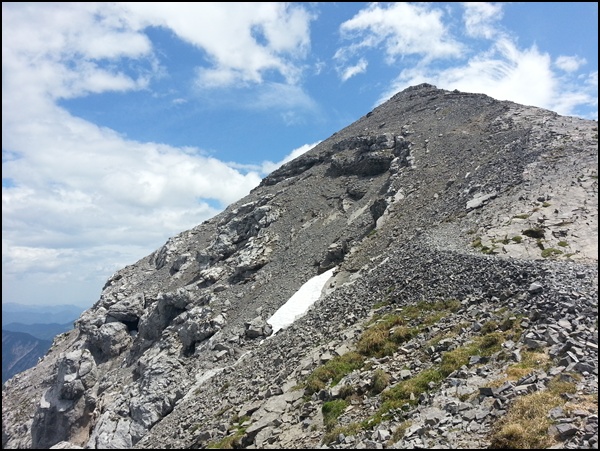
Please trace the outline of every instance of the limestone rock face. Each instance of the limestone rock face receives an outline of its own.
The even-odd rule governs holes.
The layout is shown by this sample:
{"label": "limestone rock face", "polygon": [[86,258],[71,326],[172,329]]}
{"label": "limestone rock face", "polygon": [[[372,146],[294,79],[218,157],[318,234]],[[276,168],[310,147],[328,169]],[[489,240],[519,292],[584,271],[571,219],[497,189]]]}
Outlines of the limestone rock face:
{"label": "limestone rock face", "polygon": [[[598,327],[597,123],[475,94],[445,91],[424,83],[405,90],[265,178],[257,188],[213,218],[170,239],[156,251],[114,274],[106,283],[98,301],[76,321],[74,330],[58,336],[48,354],[34,367],[8,380],[3,389],[3,448],[89,449],[246,447],[251,448],[472,448],[511,447],[499,442],[498,431],[511,408],[532,395],[559,389],[557,405],[543,414],[552,421],[546,432],[552,442],[568,448],[597,448]],[[331,270],[333,275],[311,295],[312,306],[289,326],[275,330],[269,319],[307,282]]]}
{"label": "limestone rock face", "polygon": [[184,313],[177,318],[177,323],[182,324],[178,329],[179,337],[185,349],[188,349],[197,343],[203,341],[212,336],[224,326],[226,322],[222,314],[215,317],[212,316],[212,312],[210,308],[197,306]]}
{"label": "limestone rock face", "polygon": [[331,160],[330,173],[337,176],[344,175],[351,175],[368,176],[380,174],[389,170],[393,160],[398,156],[401,166],[407,166],[410,143],[401,136],[396,137],[391,134],[373,135],[354,137],[340,141],[332,146],[334,153]]}
{"label": "limestone rock face", "polygon": [[95,385],[97,381],[97,369],[95,361],[89,350],[85,349],[78,349],[65,353],[61,353],[58,357],[56,368],[56,378],[53,385],[46,390],[43,394],[33,418],[31,444],[33,448],[48,448],[56,444],[57,437],[86,437],[92,413],[96,407]]}

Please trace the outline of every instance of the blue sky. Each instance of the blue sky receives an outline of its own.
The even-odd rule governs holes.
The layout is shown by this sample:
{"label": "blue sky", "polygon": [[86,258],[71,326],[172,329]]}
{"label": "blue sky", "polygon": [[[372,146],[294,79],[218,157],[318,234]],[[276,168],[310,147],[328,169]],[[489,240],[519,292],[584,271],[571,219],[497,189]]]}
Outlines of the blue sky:
{"label": "blue sky", "polygon": [[598,120],[598,3],[363,3],[359,2],[265,3],[2,3],[2,253],[3,303],[93,305],[109,275],[158,249],[167,239],[202,222],[250,192],[269,172],[355,121],[400,90],[425,81],[444,89],[484,93],[496,98],[550,109],[559,113]]}

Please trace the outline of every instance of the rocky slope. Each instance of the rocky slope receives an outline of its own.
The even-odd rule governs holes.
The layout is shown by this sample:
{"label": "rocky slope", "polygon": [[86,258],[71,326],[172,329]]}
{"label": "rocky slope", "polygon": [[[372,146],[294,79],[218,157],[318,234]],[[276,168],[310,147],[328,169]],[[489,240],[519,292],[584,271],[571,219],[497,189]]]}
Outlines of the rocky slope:
{"label": "rocky slope", "polygon": [[[162,248],[109,278],[97,303],[80,317],[74,330],[58,336],[48,354],[35,367],[9,380],[3,390],[3,448],[196,448],[219,447],[274,448],[375,448],[598,447],[598,424],[597,123],[475,94],[445,91],[425,84],[406,89],[307,153],[270,174],[250,194],[215,217],[168,240]],[[333,274],[308,313],[273,335],[269,318],[308,280],[333,268]]]}

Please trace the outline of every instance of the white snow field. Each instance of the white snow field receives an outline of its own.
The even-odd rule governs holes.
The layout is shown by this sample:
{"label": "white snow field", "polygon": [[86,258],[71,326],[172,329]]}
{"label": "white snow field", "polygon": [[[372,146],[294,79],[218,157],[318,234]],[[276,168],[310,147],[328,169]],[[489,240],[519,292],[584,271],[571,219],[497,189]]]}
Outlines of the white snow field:
{"label": "white snow field", "polygon": [[273,331],[273,335],[278,331],[289,326],[298,318],[305,314],[311,305],[319,299],[322,289],[327,281],[332,275],[335,269],[335,267],[325,272],[310,279],[301,286],[298,291],[291,296],[288,301],[277,310],[267,321],[272,327]]}

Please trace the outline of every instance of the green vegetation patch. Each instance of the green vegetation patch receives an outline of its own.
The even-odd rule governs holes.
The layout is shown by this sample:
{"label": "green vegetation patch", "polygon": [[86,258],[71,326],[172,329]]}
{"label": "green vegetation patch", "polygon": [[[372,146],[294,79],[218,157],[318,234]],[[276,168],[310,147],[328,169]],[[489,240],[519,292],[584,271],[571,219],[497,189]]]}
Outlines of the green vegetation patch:
{"label": "green vegetation patch", "polygon": [[501,350],[501,345],[509,334],[514,334],[515,330],[502,331],[494,331],[477,337],[468,344],[450,351],[443,353],[440,364],[422,371],[413,377],[403,381],[385,390],[381,394],[382,404],[379,410],[371,417],[363,423],[365,428],[373,426],[381,422],[386,414],[392,410],[398,410],[416,404],[420,395],[433,389],[453,372],[468,364],[470,357],[475,355],[488,357]]}
{"label": "green vegetation patch", "polygon": [[[380,369],[375,370],[372,377],[370,396],[380,395],[381,405],[375,413],[363,421],[346,426],[336,426],[337,420],[348,405],[348,400],[355,392],[351,390],[339,399],[327,402],[323,406],[324,423],[327,431],[323,440],[325,444],[331,443],[342,433],[346,435],[355,435],[362,429],[370,429],[383,421],[391,411],[404,410],[418,403],[420,395],[434,389],[453,372],[468,364],[472,356],[504,358],[501,345],[508,339],[518,340],[521,333],[519,316],[505,310],[499,311],[502,317],[489,321],[483,325],[479,335],[461,347],[443,353],[439,363],[391,386],[389,375]],[[405,307],[392,313],[387,313],[374,318],[359,340],[358,353],[353,353],[351,361],[356,365],[363,365],[362,355],[370,356],[395,350],[399,343],[419,333],[423,327],[433,324],[446,315],[456,312],[462,307],[460,301],[454,299],[440,302],[422,302]],[[342,379],[334,375],[342,372],[327,372],[325,367],[332,367],[335,359],[315,371],[309,378],[306,387],[316,385],[315,380],[324,387],[327,382]],[[523,353],[523,366],[539,365],[540,355]],[[403,423],[394,434],[394,440],[398,441],[411,423]]]}
{"label": "green vegetation patch", "polygon": [[366,356],[372,356],[381,357],[391,355],[398,349],[398,346],[407,341],[419,333],[420,327],[397,326],[390,330],[384,325],[379,325],[364,332],[358,342],[357,347],[358,352]]}
{"label": "green vegetation patch", "polygon": [[234,433],[229,435],[218,441],[211,442],[207,444],[206,449],[237,449],[241,448],[241,438],[245,435],[246,428],[238,428]]}
{"label": "green vegetation patch", "polygon": [[440,364],[440,371],[444,378],[464,365],[467,365],[471,356],[480,356],[487,357],[501,350],[501,345],[504,341],[505,337],[503,332],[492,332],[474,339],[471,343],[447,352],[442,355],[442,360]]}
{"label": "green vegetation patch", "polygon": [[555,444],[555,440],[548,432],[548,428],[553,424],[548,414],[550,410],[556,407],[564,406],[566,401],[560,396],[550,391],[543,391],[534,393],[517,398],[511,405],[506,415],[500,419],[492,433],[490,448],[495,449],[541,449],[548,448]]}
{"label": "green vegetation patch", "polygon": [[322,442],[327,445],[335,441],[341,433],[345,436],[354,436],[359,433],[362,429],[360,423],[353,422],[347,425],[333,427],[331,430],[326,432],[323,438]]}
{"label": "green vegetation patch", "polygon": [[563,373],[559,375],[554,377],[548,384],[548,389],[552,394],[564,397],[565,394],[572,394],[576,393],[577,389],[576,381],[581,379],[580,375],[576,373]]}
{"label": "green vegetation patch", "polygon": [[437,385],[445,378],[438,368],[431,368],[422,371],[412,378],[402,381],[382,393],[382,405],[380,409],[380,413],[386,413],[391,410],[403,408],[405,404],[415,405],[419,396],[420,395],[430,390],[433,385]]}
{"label": "green vegetation patch", "polygon": [[368,357],[381,357],[391,355],[397,350],[400,345],[414,337],[426,326],[434,324],[445,316],[458,310],[462,305],[457,299],[434,302],[422,302],[404,307],[401,311],[383,315],[373,319],[369,328],[363,332],[357,343],[357,351],[361,354]]}
{"label": "green vegetation patch", "polygon": [[543,249],[541,254],[543,258],[547,258],[558,255],[563,254],[563,251],[553,248],[546,248],[544,249]]}
{"label": "green vegetation patch", "polygon": [[498,254],[497,250],[500,246],[497,244],[500,243],[505,245],[510,243],[510,241],[506,235],[504,238],[495,238],[491,239],[491,246],[483,245],[481,237],[478,237],[471,243],[473,247],[478,249],[484,254],[493,255]]}
{"label": "green vegetation patch", "polygon": [[335,357],[323,365],[315,369],[307,379],[305,387],[307,396],[324,389],[328,384],[335,385],[345,376],[353,371],[362,367],[364,362],[364,357],[355,352],[349,352],[343,355]]}
{"label": "green vegetation patch", "polygon": [[371,393],[374,395],[381,393],[389,385],[390,379],[390,375],[381,369],[377,369],[374,373],[371,383]]}
{"label": "green vegetation patch", "polygon": [[325,402],[322,407],[323,419],[324,424],[326,431],[331,431],[334,427],[337,422],[338,417],[343,413],[348,406],[348,402],[343,399],[336,399],[331,401]]}

